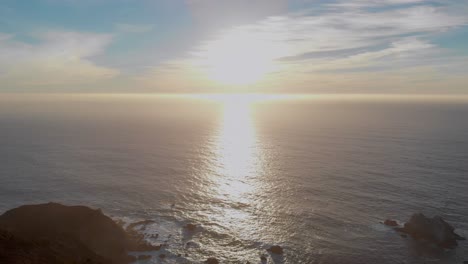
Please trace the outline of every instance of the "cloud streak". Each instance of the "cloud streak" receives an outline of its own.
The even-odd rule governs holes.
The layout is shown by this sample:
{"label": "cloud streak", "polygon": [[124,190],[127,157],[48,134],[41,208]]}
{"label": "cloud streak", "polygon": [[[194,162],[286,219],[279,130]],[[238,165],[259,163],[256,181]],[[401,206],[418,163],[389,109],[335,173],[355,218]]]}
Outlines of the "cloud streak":
{"label": "cloud streak", "polygon": [[14,35],[0,34],[0,83],[8,87],[22,87],[31,88],[43,86],[60,86],[66,90],[66,87],[95,82],[104,79],[108,79],[117,75],[119,71],[99,66],[93,63],[91,58],[101,53],[110,42],[113,36],[106,34],[100,34],[56,31],[47,31],[34,34],[35,40],[33,44],[16,40]]}
{"label": "cloud streak", "polygon": [[[292,91],[311,92],[318,80],[322,80],[323,87],[328,87],[332,90],[340,89],[338,85],[346,85],[345,83],[330,81],[330,74],[334,74],[335,78],[355,76],[363,77],[363,72],[371,73],[378,72],[387,73],[386,79],[393,77],[399,80],[398,84],[402,90],[405,80],[409,86],[414,85],[409,75],[402,73],[405,69],[416,74],[412,77],[421,83],[421,75],[433,75],[438,72],[437,76],[447,76],[441,73],[452,67],[458,71],[463,59],[457,58],[456,54],[439,46],[430,40],[437,35],[468,25],[468,15],[457,12],[449,5],[421,0],[388,0],[382,1],[364,0],[338,1],[331,4],[317,5],[308,9],[281,15],[270,16],[254,23],[234,27],[221,32],[218,36],[232,35],[236,31],[248,36],[255,36],[254,39],[244,38],[239,45],[250,45],[263,52],[255,42],[269,43],[267,48],[281,50],[272,59],[279,65],[278,70],[270,73],[270,81],[263,82],[257,87],[276,87],[283,86],[282,91]],[[203,67],[203,62],[209,60],[208,55],[213,53],[211,43],[218,41],[219,36],[211,40],[203,42],[192,51],[192,57],[181,60],[176,60],[169,62],[177,67],[170,73],[175,76],[181,69]],[[245,64],[250,62],[246,53]],[[463,74],[456,77],[463,79]],[[374,85],[379,86],[377,81]]]}
{"label": "cloud streak", "polygon": [[154,25],[148,24],[135,24],[121,23],[117,23],[116,26],[117,31],[124,33],[146,33],[151,31],[154,29]]}

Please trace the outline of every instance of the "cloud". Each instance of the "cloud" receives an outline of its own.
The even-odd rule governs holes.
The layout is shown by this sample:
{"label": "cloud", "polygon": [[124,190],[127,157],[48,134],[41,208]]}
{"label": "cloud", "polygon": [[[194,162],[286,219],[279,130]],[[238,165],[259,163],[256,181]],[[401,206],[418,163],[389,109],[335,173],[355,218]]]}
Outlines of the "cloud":
{"label": "cloud", "polygon": [[353,1],[339,1],[330,5],[330,6],[341,7],[355,8],[370,7],[382,6],[403,5],[412,5],[421,4],[427,2],[427,0],[355,0]]}
{"label": "cloud", "polygon": [[32,88],[50,86],[60,86],[65,89],[66,87],[86,84],[114,77],[119,73],[115,70],[99,66],[93,63],[91,59],[102,52],[112,39],[112,35],[104,34],[84,33],[60,31],[48,31],[33,34],[34,42],[24,42],[16,39],[14,35],[0,34],[0,82],[2,86],[13,90],[20,88]]}
{"label": "cloud", "polygon": [[[468,24],[468,16],[455,15],[445,12],[445,8],[424,5],[377,11],[370,11],[363,9],[350,9],[346,8],[316,11],[312,10],[278,16],[271,16],[256,23],[234,27],[218,35],[225,35],[235,31],[242,32],[243,35],[254,36],[256,40],[261,39],[265,42],[272,43],[279,43],[288,45],[289,54],[288,58],[277,58],[290,62],[295,60],[303,62],[308,59],[313,59],[315,55],[319,56],[325,53],[346,56],[346,51],[354,55],[353,52],[360,52],[367,53],[368,49],[385,48],[391,45],[402,45],[402,41],[419,37],[426,38],[432,34],[439,33]],[[195,50],[194,54],[208,53],[210,47],[209,43],[217,40],[203,41]],[[388,0],[385,2],[416,2],[408,0]],[[250,41],[248,38],[243,41]],[[418,43],[414,40],[413,44]]]}
{"label": "cloud", "polygon": [[467,23],[467,17],[453,16],[444,12],[440,8],[425,6],[418,6],[409,8],[376,12],[372,12],[361,10],[344,10],[325,13],[312,13],[269,18],[257,24],[246,27],[243,29],[260,32],[270,32],[269,36],[274,36],[273,41],[282,41],[289,42],[295,53],[302,52],[338,50],[373,46],[390,42],[394,39],[411,35],[421,36],[426,34],[442,32],[451,28],[461,26]]}
{"label": "cloud", "polygon": [[[460,91],[468,80],[468,59],[465,53],[439,46],[441,36],[458,34],[456,30],[468,25],[468,5],[462,0],[341,0],[327,1],[305,0],[182,0],[190,13],[169,14],[171,23],[158,23],[162,28],[160,35],[142,34],[154,30],[154,25],[110,22],[115,34],[88,33],[71,31],[42,31],[27,35],[0,33],[0,84],[10,90],[54,87],[64,90],[74,86],[96,91],[100,85],[123,91],[138,90],[172,92],[216,92],[224,89],[238,92],[247,87],[215,83],[213,76],[237,72],[238,76],[255,71],[262,67],[267,68],[265,77],[248,86],[258,92],[298,92],[367,91],[403,91],[415,87],[431,87],[430,91],[449,89]],[[222,74],[207,74],[207,69],[220,67]],[[131,34],[141,34],[143,41]],[[239,71],[239,65],[247,65]],[[29,32],[25,26],[22,33]],[[160,21],[144,19],[140,21]],[[106,50],[115,42],[112,49]]]}
{"label": "cloud", "polygon": [[185,0],[188,8],[195,22],[206,27],[211,27],[220,28],[239,25],[254,22],[269,16],[280,14],[286,11],[288,2],[287,0],[238,0],[234,1],[230,0]]}
{"label": "cloud", "polygon": [[153,30],[154,26],[155,25],[147,24],[133,24],[120,23],[116,24],[116,29],[121,32],[126,33],[145,33],[150,31]]}
{"label": "cloud", "polygon": [[[331,4],[316,4],[308,9],[290,13],[273,15],[252,23],[235,26],[219,32],[210,39],[202,42],[192,49],[191,56],[183,59],[169,61],[173,67],[166,76],[183,76],[183,72],[193,69],[202,69],[213,53],[213,47],[224,47],[213,43],[222,42],[223,36],[235,35],[249,36],[237,41],[242,46],[250,46],[261,54],[266,49],[281,50],[270,57],[279,65],[278,70],[270,72],[265,80],[250,86],[255,90],[290,92],[314,92],[326,86],[331,90],[345,89],[346,83],[334,79],[348,79],[356,90],[382,87],[378,78],[398,80],[392,89],[400,91],[410,87],[422,87],[425,82],[433,91],[436,83],[442,90],[447,87],[440,82],[435,82],[426,76],[437,76],[442,80],[458,86],[449,89],[459,89],[463,79],[467,80],[466,71],[460,71],[466,64],[466,57],[461,58],[451,51],[438,46],[430,40],[439,34],[465,26],[468,22],[468,15],[462,12],[456,12],[452,6],[421,0],[357,0],[355,1],[338,1]],[[149,73],[147,80],[151,80],[151,74],[161,77],[165,71],[162,65]],[[238,58],[248,64],[251,54],[235,54]],[[193,0],[192,5],[207,4],[212,1]],[[196,90],[200,85],[194,86],[186,82],[185,88],[192,87]],[[258,47],[257,43],[270,43],[263,48]],[[221,51],[216,54],[235,52],[231,50]],[[459,75],[448,75],[450,71],[457,72]],[[406,74],[406,69],[414,75]]]}

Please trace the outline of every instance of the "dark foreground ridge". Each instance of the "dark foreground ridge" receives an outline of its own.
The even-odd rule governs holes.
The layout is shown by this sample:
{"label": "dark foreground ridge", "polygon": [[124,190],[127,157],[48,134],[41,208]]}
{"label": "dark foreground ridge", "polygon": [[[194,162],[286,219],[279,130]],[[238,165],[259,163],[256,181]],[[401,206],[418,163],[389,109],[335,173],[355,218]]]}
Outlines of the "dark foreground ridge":
{"label": "dark foreground ridge", "polygon": [[135,259],[128,255],[128,251],[140,251],[149,250],[153,247],[134,234],[129,233],[107,216],[100,211],[83,206],[67,206],[56,203],[49,203],[36,205],[26,205],[8,211],[0,216],[0,263],[28,263],[32,264],[45,263],[53,264],[58,263],[95,264],[122,264],[131,262]]}

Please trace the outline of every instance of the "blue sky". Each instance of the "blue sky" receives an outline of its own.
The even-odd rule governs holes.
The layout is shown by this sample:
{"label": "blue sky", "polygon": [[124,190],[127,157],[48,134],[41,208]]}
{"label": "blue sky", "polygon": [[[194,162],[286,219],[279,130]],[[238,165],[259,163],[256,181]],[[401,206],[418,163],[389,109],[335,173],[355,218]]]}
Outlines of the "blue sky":
{"label": "blue sky", "polygon": [[217,0],[45,0],[13,1],[5,0],[0,2],[0,92],[158,92],[171,93],[194,92],[337,93],[431,93],[468,94],[468,2],[461,0],[337,0],[333,1],[293,0],[239,0],[235,1]]}

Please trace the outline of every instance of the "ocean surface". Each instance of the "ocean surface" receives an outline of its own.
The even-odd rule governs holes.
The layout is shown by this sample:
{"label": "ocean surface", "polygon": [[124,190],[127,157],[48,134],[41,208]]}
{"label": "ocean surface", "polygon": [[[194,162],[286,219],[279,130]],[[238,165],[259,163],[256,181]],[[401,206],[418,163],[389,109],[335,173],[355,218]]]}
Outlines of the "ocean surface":
{"label": "ocean surface", "polygon": [[[459,234],[468,236],[468,99],[460,97],[373,96],[310,96],[266,99],[260,96],[74,95],[0,95],[0,212],[21,205],[54,201],[72,205],[81,204],[99,208],[114,218],[129,223],[146,220],[155,221],[137,226],[154,243],[168,243],[161,252],[154,252],[154,258],[139,263],[200,263],[210,257],[216,257],[223,263],[259,263],[261,254],[266,254],[269,263],[321,263],[326,264],[345,263],[462,263],[468,259],[468,242],[462,241],[456,250],[436,251],[401,236],[380,222],[388,218],[396,219],[403,223],[415,212],[442,216],[456,228]],[[271,244],[284,246],[284,256],[272,256],[266,250]],[[197,224],[197,230],[191,234],[182,227],[188,223]],[[162,251],[168,256],[164,261],[157,257]]]}

